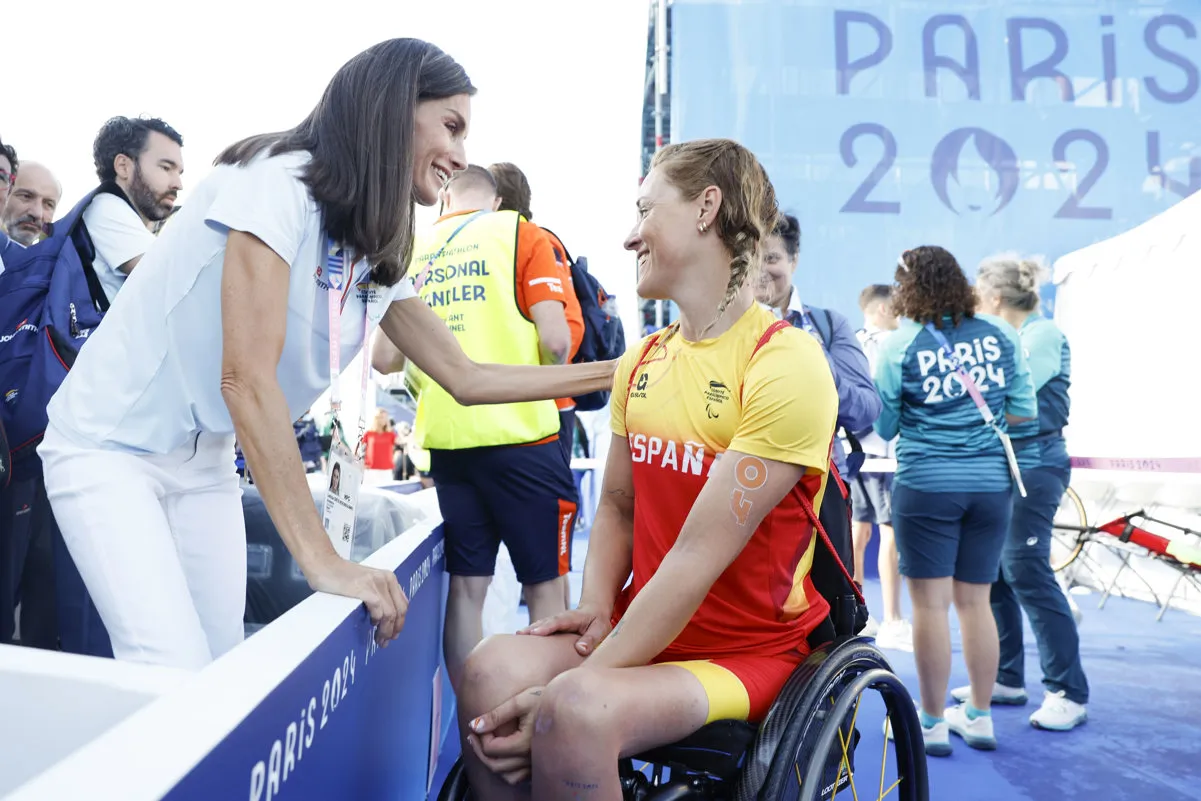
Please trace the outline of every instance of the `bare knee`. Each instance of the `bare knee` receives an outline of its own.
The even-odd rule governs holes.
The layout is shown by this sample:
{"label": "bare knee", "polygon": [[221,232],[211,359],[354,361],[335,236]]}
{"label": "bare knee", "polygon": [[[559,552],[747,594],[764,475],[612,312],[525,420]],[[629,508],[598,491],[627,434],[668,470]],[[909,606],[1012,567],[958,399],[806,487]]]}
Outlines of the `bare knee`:
{"label": "bare knee", "polygon": [[914,608],[929,612],[947,612],[951,604],[953,595],[951,578],[939,578],[937,579],[909,579],[909,585],[911,598]]}
{"label": "bare knee", "polygon": [[590,749],[618,747],[614,739],[619,722],[614,719],[612,697],[602,686],[604,679],[596,670],[574,669],[560,674],[548,684],[536,719],[533,746],[535,750],[545,750],[549,746],[563,747],[565,743],[585,741]]}
{"label": "bare knee", "polygon": [[987,611],[991,616],[991,584],[977,584],[954,581],[954,602],[957,610],[964,612],[982,612]]}
{"label": "bare knee", "polygon": [[529,673],[530,660],[520,636],[509,634],[497,634],[486,639],[473,649],[466,659],[463,669],[461,687],[457,697],[461,720],[469,720],[496,707],[501,703],[538,682],[530,680]]}
{"label": "bare knee", "polygon": [[468,656],[463,667],[459,704],[460,720],[469,720],[496,707],[524,690],[537,686],[545,686],[560,673],[578,666],[582,661],[574,646],[577,635],[528,636],[508,634],[499,634],[482,641]]}

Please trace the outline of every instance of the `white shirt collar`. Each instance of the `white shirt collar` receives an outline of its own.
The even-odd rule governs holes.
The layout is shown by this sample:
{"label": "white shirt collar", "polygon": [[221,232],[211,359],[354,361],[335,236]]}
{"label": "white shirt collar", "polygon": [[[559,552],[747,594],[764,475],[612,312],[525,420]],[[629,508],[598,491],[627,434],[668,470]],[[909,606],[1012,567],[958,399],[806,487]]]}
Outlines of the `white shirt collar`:
{"label": "white shirt collar", "polygon": [[[799,293],[794,285],[790,289],[789,301],[784,313],[795,312],[801,315],[804,311],[804,305],[800,299]],[[760,303],[760,305],[774,314],[777,319],[783,319],[783,315],[780,310],[767,304]]]}

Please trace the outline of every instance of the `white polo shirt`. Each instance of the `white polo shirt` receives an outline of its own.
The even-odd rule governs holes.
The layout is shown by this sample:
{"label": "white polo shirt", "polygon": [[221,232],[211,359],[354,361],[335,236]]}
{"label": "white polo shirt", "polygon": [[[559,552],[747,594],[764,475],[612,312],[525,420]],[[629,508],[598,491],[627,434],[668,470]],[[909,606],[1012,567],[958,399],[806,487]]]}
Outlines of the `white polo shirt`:
{"label": "white polo shirt", "polygon": [[108,193],[101,193],[96,195],[83,214],[83,221],[97,253],[92,265],[111,304],[128,276],[118,268],[132,259],[143,256],[155,241],[155,236],[149,231],[139,215],[124,199]]}
{"label": "white polo shirt", "polygon": [[[327,291],[319,269],[325,245],[320,209],[300,180],[298,171],[310,159],[306,152],[259,159],[247,167],[219,166],[199,185],[128,278],[103,321],[83,347],[76,363],[48,407],[50,422],[61,433],[80,444],[143,453],[167,453],[189,442],[196,432],[231,434],[235,431],[220,388],[222,356],[221,282],[228,231],[237,230],[255,234],[291,266],[285,343],[276,374],[288,404],[290,420],[298,419],[329,386],[329,327]],[[392,300],[416,297],[409,278],[392,287],[383,287],[365,280],[366,264],[359,262],[341,317],[341,361],[343,370],[364,346],[364,317],[369,314],[373,329]]]}

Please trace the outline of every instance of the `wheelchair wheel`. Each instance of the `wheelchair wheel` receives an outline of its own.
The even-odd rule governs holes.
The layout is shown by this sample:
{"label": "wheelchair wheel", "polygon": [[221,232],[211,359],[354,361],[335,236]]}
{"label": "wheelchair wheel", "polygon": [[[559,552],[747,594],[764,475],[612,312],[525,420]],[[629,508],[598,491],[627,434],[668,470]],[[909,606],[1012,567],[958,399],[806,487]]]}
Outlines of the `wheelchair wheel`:
{"label": "wheelchair wheel", "polygon": [[472,797],[462,757],[460,756],[453,765],[437,797],[437,801],[471,801]]}
{"label": "wheelchair wheel", "polygon": [[[914,702],[879,650],[866,639],[853,639],[830,649],[815,652],[792,677],[762,725],[746,761],[735,796],[738,801],[823,801],[847,790],[847,798],[864,799],[890,797],[895,788],[898,801],[927,801],[929,793],[924,747]],[[855,753],[864,723],[871,728],[863,730],[883,741],[884,751],[877,787],[865,788],[856,769]],[[860,702],[868,689],[877,692],[894,733],[895,769],[889,771],[888,748],[879,716],[869,722],[860,718]]]}
{"label": "wheelchair wheel", "polygon": [[1065,492],[1054,518],[1052,533],[1051,553],[1050,558],[1052,571],[1059,572],[1074,562],[1082,552],[1087,540],[1088,519],[1085,507],[1079,495],[1069,486]]}

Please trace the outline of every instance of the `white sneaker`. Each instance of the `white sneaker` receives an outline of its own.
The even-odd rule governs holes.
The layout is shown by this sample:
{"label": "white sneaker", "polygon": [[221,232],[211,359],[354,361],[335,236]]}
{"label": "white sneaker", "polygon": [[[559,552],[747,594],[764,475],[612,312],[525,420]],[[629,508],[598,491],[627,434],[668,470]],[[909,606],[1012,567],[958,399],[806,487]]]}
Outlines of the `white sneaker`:
{"label": "white sneaker", "polygon": [[913,652],[912,627],[908,621],[902,620],[886,621],[880,626],[876,638],[876,644],[880,649]]}
{"label": "white sneaker", "polygon": [[[948,722],[944,720],[929,728],[921,726],[925,752],[929,756],[948,756],[953,752],[949,739],[949,731]],[[886,716],[884,726],[885,737],[890,741],[894,739],[890,721]]]}
{"label": "white sneaker", "polygon": [[928,756],[943,757],[951,755],[952,749],[949,738],[949,726],[948,721],[944,720],[929,728],[922,726],[922,733],[925,752]]}
{"label": "white sneaker", "polygon": [[1029,719],[1032,726],[1039,729],[1054,731],[1068,731],[1087,721],[1088,716],[1086,707],[1066,698],[1064,692],[1060,691],[1056,693],[1046,692],[1043,703],[1040,708],[1031,715]]}
{"label": "white sneaker", "polygon": [[869,615],[869,618],[863,630],[859,632],[859,636],[868,637],[876,637],[881,626],[879,621]]}
{"label": "white sneaker", "polygon": [[952,732],[963,738],[968,746],[980,750],[996,750],[997,744],[991,716],[982,716],[968,720],[965,703],[946,709],[944,715],[947,725]]}
{"label": "white sneaker", "polygon": [[[1028,694],[1024,688],[1015,688],[996,683],[993,689],[991,704],[998,705],[1023,706],[1028,702]],[[961,686],[951,690],[950,694],[955,701],[962,704],[970,701],[970,686]]]}

